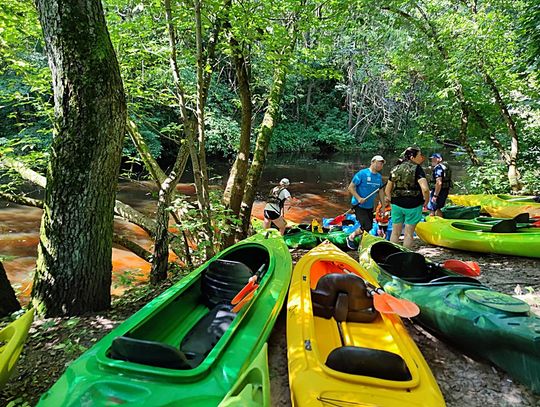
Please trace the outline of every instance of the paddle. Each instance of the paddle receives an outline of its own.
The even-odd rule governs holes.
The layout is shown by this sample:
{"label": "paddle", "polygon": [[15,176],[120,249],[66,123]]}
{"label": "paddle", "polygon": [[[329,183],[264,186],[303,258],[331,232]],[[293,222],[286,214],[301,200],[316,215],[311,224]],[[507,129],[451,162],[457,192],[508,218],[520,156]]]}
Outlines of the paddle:
{"label": "paddle", "polygon": [[366,286],[371,296],[372,294],[375,309],[383,314],[394,313],[401,317],[410,318],[417,316],[420,312],[419,307],[413,302],[403,299],[399,299],[387,293],[381,288],[375,287],[366,282]]}
{"label": "paddle", "polygon": [[231,304],[234,305],[238,304],[247,294],[255,290],[258,286],[258,281],[266,265],[264,262],[254,275],[249,278],[248,282],[240,291],[231,301]]}
{"label": "paddle", "polygon": [[[337,216],[333,220],[329,222],[329,225],[335,225],[339,224],[345,219],[346,215],[350,213],[360,204],[358,203],[342,214]],[[383,185],[375,190],[363,199],[368,199],[380,190],[386,186],[385,182]]]}
{"label": "paddle", "polygon": [[492,226],[490,231],[488,232],[495,233],[515,233],[517,230],[517,224],[515,219],[506,219],[508,220],[503,220]]}
{"label": "paddle", "polygon": [[450,259],[445,261],[441,264],[439,263],[435,263],[436,265],[466,276],[470,276],[475,277],[480,276],[480,268],[477,262],[471,261],[465,261],[454,259]]}
{"label": "paddle", "polygon": [[383,314],[398,314],[400,317],[411,318],[418,315],[420,311],[419,307],[411,301],[397,298],[387,293],[381,287],[376,287],[360,277],[359,275],[343,267],[340,268],[348,274],[352,274],[361,279],[362,279],[365,284],[369,294],[373,297],[374,308],[379,312]]}
{"label": "paddle", "polygon": [[[231,312],[237,313],[254,297],[255,291],[254,289],[253,291],[251,291],[239,302],[232,308]],[[256,288],[259,286],[257,285],[255,288]]]}

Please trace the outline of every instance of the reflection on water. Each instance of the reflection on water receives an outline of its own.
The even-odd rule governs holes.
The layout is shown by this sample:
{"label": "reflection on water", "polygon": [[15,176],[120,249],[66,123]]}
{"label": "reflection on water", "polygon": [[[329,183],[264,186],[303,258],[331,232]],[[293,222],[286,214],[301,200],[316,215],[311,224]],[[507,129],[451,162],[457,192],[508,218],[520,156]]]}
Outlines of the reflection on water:
{"label": "reflection on water", "polygon": [[[291,207],[286,214],[287,219],[297,223],[306,222],[324,217],[334,217],[348,210],[350,199],[347,188],[355,172],[367,166],[373,154],[337,154],[325,159],[306,155],[292,154],[270,155],[258,189],[252,215],[262,218],[264,202],[269,191],[284,176],[291,180],[290,190],[294,199]],[[37,252],[41,214],[41,210],[0,201],[0,255],[10,280],[19,293],[22,302],[26,302],[30,293]],[[113,249],[113,295],[120,295],[129,285],[146,280],[151,265],[120,246]],[[121,183],[118,188],[118,199],[130,205],[146,215],[153,216],[155,209],[155,188],[152,182],[136,182],[132,183]],[[127,237],[150,251],[152,243],[145,232],[137,226],[116,218],[115,223],[115,231]],[[219,186],[223,187],[226,182],[230,164],[220,160],[213,162],[209,159],[210,177]],[[185,174],[177,189],[181,194],[194,195],[194,188],[189,179],[190,174]],[[382,171],[385,180],[395,160],[396,156],[385,156],[387,163]],[[454,176],[459,177],[463,172],[461,165],[451,161]],[[429,166],[429,160],[425,160],[424,167]]]}

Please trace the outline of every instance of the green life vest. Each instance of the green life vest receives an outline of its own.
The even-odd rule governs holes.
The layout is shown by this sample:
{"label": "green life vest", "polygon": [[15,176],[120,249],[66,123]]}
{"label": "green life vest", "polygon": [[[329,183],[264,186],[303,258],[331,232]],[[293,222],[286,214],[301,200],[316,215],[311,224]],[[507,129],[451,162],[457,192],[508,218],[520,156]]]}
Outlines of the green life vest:
{"label": "green life vest", "polygon": [[410,161],[406,161],[394,167],[391,171],[391,179],[394,184],[394,195],[398,197],[407,196],[415,196],[419,194],[419,187],[417,183],[415,178],[416,170],[417,165]]}

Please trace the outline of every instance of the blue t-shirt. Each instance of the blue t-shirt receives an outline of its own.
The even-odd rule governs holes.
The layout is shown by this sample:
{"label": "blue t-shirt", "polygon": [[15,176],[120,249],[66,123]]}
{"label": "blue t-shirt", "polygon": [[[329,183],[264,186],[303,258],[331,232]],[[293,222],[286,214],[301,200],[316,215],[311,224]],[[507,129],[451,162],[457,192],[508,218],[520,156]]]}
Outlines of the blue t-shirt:
{"label": "blue t-shirt", "polygon": [[[364,168],[366,169],[361,170],[355,174],[352,180],[353,183],[356,187],[356,192],[363,198],[367,197],[367,196],[375,191],[383,185],[382,181],[382,177],[380,173],[372,173],[369,168]],[[372,196],[363,203],[357,206],[359,207],[369,209],[373,209],[374,205],[374,201],[377,194],[373,194]],[[351,203],[354,206],[358,204],[357,200],[353,195]]]}

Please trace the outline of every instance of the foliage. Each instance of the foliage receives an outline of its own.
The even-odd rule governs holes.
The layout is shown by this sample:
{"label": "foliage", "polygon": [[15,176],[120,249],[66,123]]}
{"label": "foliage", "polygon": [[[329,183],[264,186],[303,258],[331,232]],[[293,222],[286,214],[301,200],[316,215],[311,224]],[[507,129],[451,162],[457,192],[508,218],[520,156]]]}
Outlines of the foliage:
{"label": "foliage", "polygon": [[206,247],[211,246],[216,248],[216,252],[222,247],[225,237],[229,232],[231,227],[237,229],[240,225],[240,221],[234,218],[229,209],[226,209],[222,202],[222,193],[217,191],[210,191],[211,217],[211,221],[214,232],[214,241],[211,242],[205,239],[204,227],[200,212],[195,202],[191,202],[183,197],[176,198],[171,205],[170,210],[179,214],[181,220],[181,224],[175,224],[176,234],[176,238],[183,243],[183,233],[188,238],[191,249],[192,249],[190,254],[194,265],[199,264],[206,260]]}

